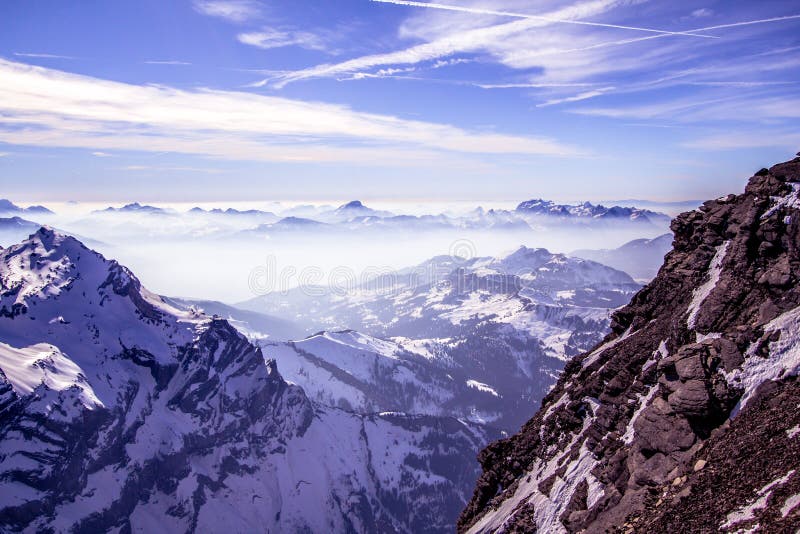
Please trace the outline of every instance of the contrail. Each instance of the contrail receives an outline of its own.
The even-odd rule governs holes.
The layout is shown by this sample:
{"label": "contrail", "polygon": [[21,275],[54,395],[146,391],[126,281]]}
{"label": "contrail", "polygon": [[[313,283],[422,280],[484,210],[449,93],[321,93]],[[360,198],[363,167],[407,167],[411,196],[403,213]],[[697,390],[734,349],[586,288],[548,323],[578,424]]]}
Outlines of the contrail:
{"label": "contrail", "polygon": [[[588,51],[600,48],[623,45],[667,37],[672,34],[662,34],[650,35],[650,36],[604,42],[579,48],[554,50],[539,55],[543,56]],[[686,34],[693,35],[698,35],[693,32],[701,32],[711,30],[745,26],[765,23],[778,22],[787,20],[800,19],[800,15],[789,15],[778,17],[732,23],[687,30]],[[390,0],[371,0],[378,2],[387,2]],[[790,50],[798,47],[792,47]]]}
{"label": "contrail", "polygon": [[[697,31],[704,31],[729,28],[749,25],[773,22],[796,19],[800,19],[800,15],[790,15],[786,16],[783,16],[757,20],[740,22],[706,27],[693,30],[689,30],[689,33]],[[389,1],[387,0],[372,0],[375,1]]]}
{"label": "contrail", "polygon": [[556,23],[562,23],[639,31],[665,35],[681,35],[705,38],[719,38],[715,36],[695,33],[694,31],[678,32],[654,29],[585,21],[555,18],[539,15],[533,15],[521,13],[472,8],[442,4],[434,3],[420,2],[408,0],[370,0],[376,2],[415,7],[420,7],[487,15],[539,20]]}
{"label": "contrail", "polygon": [[521,88],[580,88],[593,87],[599,85],[598,83],[518,83],[496,84],[484,84],[468,82],[466,84],[485,89],[498,89]]}

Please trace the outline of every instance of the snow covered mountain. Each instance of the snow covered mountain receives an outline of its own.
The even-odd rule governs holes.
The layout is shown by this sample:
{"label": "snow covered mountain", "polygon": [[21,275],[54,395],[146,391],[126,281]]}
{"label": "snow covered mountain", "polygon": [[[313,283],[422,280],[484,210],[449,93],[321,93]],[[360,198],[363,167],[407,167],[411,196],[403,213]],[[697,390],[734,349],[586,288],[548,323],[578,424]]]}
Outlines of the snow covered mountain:
{"label": "snow covered mountain", "polygon": [[137,202],[133,202],[118,208],[110,207],[104,209],[96,212],[97,213],[134,213],[157,214],[166,214],[170,213],[170,210],[149,205],[143,205]]}
{"label": "snow covered mountain", "polygon": [[800,525],[800,284],[800,162],[800,158],[760,171],[750,179],[744,193],[706,202],[699,210],[682,214],[673,221],[674,247],[655,279],[614,315],[612,332],[600,345],[570,361],[554,390],[544,399],[542,408],[517,435],[489,446],[479,457],[485,472],[458,524],[461,532],[757,532],[774,533],[797,532]]}
{"label": "snow covered mountain", "polygon": [[[413,404],[403,404],[404,395],[391,395],[392,406],[381,396],[369,399],[369,392],[385,390],[400,374],[408,379],[408,386],[421,399],[443,399],[448,402],[426,401],[433,413],[487,422],[509,431],[515,431],[554,383],[566,360],[597,343],[607,332],[611,311],[627,302],[639,287],[627,274],[590,261],[552,254],[545,250],[522,247],[507,256],[465,259],[449,256],[436,257],[416,267],[376,277],[356,291],[339,296],[323,288],[297,288],[289,292],[262,297],[237,305],[246,309],[286,317],[311,332],[325,330],[323,334],[283,347],[265,347],[266,352],[276,351],[277,360],[291,361],[292,379],[304,385],[320,374],[325,377],[314,386],[315,398],[337,405],[345,402],[351,406],[377,406],[381,409],[411,409]],[[340,361],[343,344],[369,360],[381,363],[368,366],[372,376],[352,377],[352,360]],[[359,333],[335,333],[341,330],[354,330]]]}
{"label": "snow covered mountain", "polygon": [[331,228],[329,224],[311,219],[291,216],[285,217],[273,223],[262,224],[253,229],[242,232],[242,235],[249,235],[269,233],[290,232],[300,232],[311,231],[315,232],[324,231]]}
{"label": "snow covered mountain", "polygon": [[488,210],[478,209],[463,215],[430,214],[418,215],[397,215],[390,212],[371,209],[358,201],[352,201],[333,210],[321,211],[305,210],[306,216],[290,216],[285,218],[286,224],[263,225],[257,229],[261,232],[277,232],[289,226],[298,227],[303,222],[305,229],[316,231],[322,230],[344,232],[360,231],[373,232],[397,232],[420,231],[428,232],[453,231],[499,231],[530,233],[533,229],[562,228],[566,225],[578,225],[582,228],[604,230],[620,226],[628,231],[637,229],[651,234],[655,230],[668,228],[670,217],[657,212],[636,208],[614,206],[610,208],[585,203],[580,205],[559,205],[551,201],[537,200],[522,203],[514,210],[492,209]]}
{"label": "snow covered mountain", "polygon": [[199,214],[222,215],[227,215],[247,217],[266,218],[273,218],[277,219],[277,217],[274,213],[255,209],[245,210],[240,210],[233,208],[228,208],[224,209],[220,208],[215,208],[207,210],[199,207],[194,207],[189,210],[188,213]]}
{"label": "snow covered mountain", "polygon": [[381,337],[406,336],[418,338],[423,331],[440,334],[454,333],[466,324],[492,322],[516,325],[521,330],[536,330],[538,316],[559,315],[573,317],[602,318],[609,310],[623,305],[640,286],[628,274],[592,261],[550,253],[546,249],[521,248],[503,257],[479,257],[466,260],[455,256],[438,256],[414,267],[374,277],[355,290],[342,293],[321,287],[303,286],[285,292],[268,294],[237,305],[241,308],[287,317],[310,331],[353,329]]}
{"label": "snow covered mountain", "polygon": [[501,425],[506,411],[510,412],[520,404],[513,399],[505,399],[491,387],[473,379],[457,366],[436,360],[440,355],[431,354],[419,345],[375,338],[352,330],[335,332],[321,332],[299,341],[284,343],[261,342],[266,357],[275,359],[287,380],[302,387],[310,399],[325,405],[338,407],[356,413],[369,413],[389,411],[453,417],[474,422]]}
{"label": "snow covered mountain", "polygon": [[73,238],[43,228],[24,242],[0,252],[0,527],[3,531],[150,532],[160,531],[301,532],[355,531],[448,532],[477,475],[470,462],[479,446],[497,435],[485,428],[449,418],[395,414],[358,415],[314,404],[299,387],[284,382],[275,364],[225,320],[176,307],[145,289],[130,271],[92,251]]}
{"label": "snow covered mountain", "polygon": [[30,206],[26,208],[21,207],[6,199],[0,199],[0,214],[52,214],[52,211],[43,206],[37,205]]}
{"label": "snow covered mountain", "polygon": [[370,217],[381,218],[393,216],[392,212],[375,210],[366,206],[360,201],[354,200],[340,206],[333,211],[325,212],[320,216],[325,220],[342,221],[349,221],[355,218],[361,218]]}
{"label": "snow covered mountain", "polygon": [[[193,207],[185,211],[170,206],[152,205],[135,202],[78,215],[74,212],[48,218],[45,222],[105,242],[117,244],[135,239],[181,242],[189,239],[217,247],[221,241],[230,246],[257,246],[258,242],[272,239],[279,244],[301,238],[311,241],[318,238],[324,241],[313,246],[324,246],[327,239],[341,239],[347,242],[366,239],[384,242],[388,239],[404,241],[423,232],[431,241],[460,239],[489,240],[500,236],[507,245],[534,242],[551,246],[561,246],[562,242],[573,242],[572,248],[582,248],[624,236],[629,239],[654,237],[668,230],[669,219],[664,215],[636,208],[606,208],[590,205],[553,207],[552,211],[528,209],[477,209],[467,212],[399,214],[372,208],[356,200],[339,206],[298,206],[291,208],[275,204],[274,211],[251,209]],[[15,211],[9,214],[24,216],[23,212]],[[540,201],[548,205],[559,206],[549,201]]]}
{"label": "snow covered mountain", "polygon": [[574,220],[583,221],[587,220],[604,221],[624,221],[649,224],[663,224],[669,222],[669,217],[661,213],[633,207],[623,207],[619,206],[607,207],[586,202],[575,205],[562,205],[549,200],[535,199],[520,203],[514,211],[527,217],[535,216],[542,217],[552,217],[562,220]]}
{"label": "snow covered mountain", "polygon": [[657,273],[663,262],[665,254],[671,250],[673,237],[671,233],[667,233],[652,239],[637,239],[624,244],[616,249],[578,250],[571,252],[570,256],[592,260],[621,270],[629,274],[637,280],[651,280]]}

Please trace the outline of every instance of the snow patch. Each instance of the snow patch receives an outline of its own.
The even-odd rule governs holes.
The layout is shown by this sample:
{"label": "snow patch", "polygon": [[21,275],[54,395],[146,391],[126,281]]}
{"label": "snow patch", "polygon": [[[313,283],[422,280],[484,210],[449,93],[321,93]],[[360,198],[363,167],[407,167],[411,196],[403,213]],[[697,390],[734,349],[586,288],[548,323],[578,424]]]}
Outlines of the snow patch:
{"label": "snow patch", "polygon": [[782,518],[786,518],[792,510],[800,504],[800,494],[796,494],[787,498],[782,508],[781,507],[781,512]]}
{"label": "snow patch", "polygon": [[632,327],[629,327],[622,335],[602,345],[589,354],[584,360],[582,364],[584,368],[588,367],[594,364],[605,351],[615,346],[632,335],[633,336]]}
{"label": "snow patch", "polygon": [[658,384],[649,387],[646,393],[637,396],[637,408],[631,418],[622,437],[620,438],[624,443],[629,445],[633,442],[635,434],[634,429],[634,424],[652,400],[658,391]]}
{"label": "snow patch", "polygon": [[765,335],[772,332],[780,331],[780,340],[769,343],[769,356],[765,358],[755,354],[759,341],[753,343],[747,352],[745,361],[741,368],[723,374],[729,384],[735,387],[744,389],[744,393],[737,405],[731,413],[731,419],[748,403],[760,385],[766,381],[797,375],[800,370],[800,306],[779,316],[765,326]]}
{"label": "snow patch", "polygon": [[466,381],[467,386],[478,390],[482,392],[489,393],[496,397],[500,396],[495,389],[488,385],[475,380],[470,379]]}
{"label": "snow patch", "polygon": [[559,408],[564,405],[568,403],[570,399],[568,394],[564,393],[558,400],[549,406],[545,413],[543,417],[543,421],[547,419]]}
{"label": "snow patch", "polygon": [[667,358],[670,355],[666,346],[666,340],[662,340],[659,345],[657,350],[653,352],[652,357],[645,362],[642,367],[642,373],[648,369],[657,363],[659,360]]}
{"label": "snow patch", "polygon": [[[792,188],[792,192],[783,197],[772,197],[772,200],[777,203],[761,216],[762,221],[763,220],[771,216],[782,208],[789,208],[800,209],[800,183],[788,183]],[[784,219],[785,224],[789,224],[791,220],[788,222]]]}
{"label": "snow patch", "polygon": [[[602,497],[604,491],[600,485],[593,482],[591,472],[598,463],[593,454],[582,444],[576,461],[568,464],[563,476],[558,476],[547,496],[538,490],[539,482],[546,479],[565,466],[558,461],[563,457],[563,452],[572,450],[583,437],[592,421],[592,417],[586,417],[581,428],[574,436],[569,444],[548,460],[537,459],[527,475],[522,478],[514,493],[502,502],[499,507],[483,516],[468,532],[478,533],[502,531],[504,523],[510,519],[522,504],[532,504],[537,531],[552,534],[567,532],[559,518],[568,505],[579,483],[585,479],[589,485],[589,492],[586,503],[596,504]],[[585,399],[591,404],[593,400]]]}
{"label": "snow patch", "polygon": [[0,368],[16,393],[20,395],[28,395],[41,386],[53,391],[60,392],[72,388],[76,388],[80,391],[79,398],[82,404],[89,409],[103,406],[86,380],[83,370],[53,345],[42,343],[23,348],[15,348],[0,341]]}
{"label": "snow patch", "polygon": [[716,333],[702,334],[698,332],[696,335],[696,343],[702,343],[708,340],[718,339],[722,337],[722,333]]}
{"label": "snow patch", "polygon": [[703,303],[716,286],[719,281],[722,269],[722,265],[730,243],[730,241],[726,241],[718,247],[709,267],[709,278],[705,283],[693,291],[693,297],[688,308],[688,313],[687,326],[691,329],[695,328],[697,316]]}
{"label": "snow patch", "polygon": [[794,470],[790,470],[786,475],[766,485],[757,492],[758,497],[742,507],[728,514],[725,522],[720,525],[720,529],[728,529],[740,523],[749,521],[755,518],[755,512],[765,508],[772,491],[776,487],[785,484],[794,473]]}

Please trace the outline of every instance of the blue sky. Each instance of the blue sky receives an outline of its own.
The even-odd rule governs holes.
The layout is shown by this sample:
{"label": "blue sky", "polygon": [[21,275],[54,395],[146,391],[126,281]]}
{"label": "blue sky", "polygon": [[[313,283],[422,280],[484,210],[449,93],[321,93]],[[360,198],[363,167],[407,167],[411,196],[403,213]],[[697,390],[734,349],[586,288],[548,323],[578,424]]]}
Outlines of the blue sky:
{"label": "blue sky", "polygon": [[648,1],[636,0],[454,1],[430,4],[397,0],[158,0],[116,1],[4,0],[0,6],[0,195],[22,202],[75,201],[216,201],[461,200],[482,202],[542,197],[568,201],[631,198],[666,200],[705,198],[741,189],[745,178],[760,167],[792,157],[800,148],[800,5],[791,1]]}

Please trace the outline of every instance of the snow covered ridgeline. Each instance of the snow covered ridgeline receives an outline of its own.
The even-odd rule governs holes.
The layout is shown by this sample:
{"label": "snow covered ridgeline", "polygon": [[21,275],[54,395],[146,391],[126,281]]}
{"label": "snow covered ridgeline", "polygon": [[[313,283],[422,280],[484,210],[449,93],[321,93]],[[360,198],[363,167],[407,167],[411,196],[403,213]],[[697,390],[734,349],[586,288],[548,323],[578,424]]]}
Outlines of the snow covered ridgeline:
{"label": "snow covered ridgeline", "polygon": [[225,321],[178,309],[145,290],[129,270],[94,253],[74,239],[43,228],[25,242],[0,252],[0,524],[3,531],[30,530],[235,531],[448,531],[477,474],[469,467],[478,447],[497,436],[490,431],[450,418],[404,416],[400,414],[360,416],[313,404],[299,387],[287,385],[272,362]]}
{"label": "snow covered ridgeline", "polygon": [[465,259],[453,256],[437,256],[417,266],[381,275],[346,293],[327,291],[322,287],[296,288],[282,293],[270,293],[239,304],[241,308],[260,312],[287,316],[310,331],[353,329],[376,335],[392,335],[418,337],[414,332],[404,333],[410,323],[435,320],[442,325],[454,326],[476,318],[492,319],[498,322],[510,323],[516,318],[528,317],[530,321],[549,314],[579,316],[585,312],[611,309],[624,305],[641,286],[625,273],[595,262],[523,246],[504,256]]}
{"label": "snow covered ridgeline", "polygon": [[[534,411],[539,400],[552,387],[565,360],[597,343],[607,331],[610,311],[626,302],[639,287],[627,274],[593,262],[551,253],[543,249],[520,248],[505,256],[465,259],[445,255],[373,281],[344,297],[326,292],[294,290],[288,294],[270,295],[243,304],[250,309],[290,318],[308,330],[326,332],[292,344],[263,344],[267,356],[276,358],[291,381],[300,384],[317,401],[358,411],[389,410],[455,416],[477,422],[488,422],[512,433]],[[386,292],[388,282],[395,285]]]}

